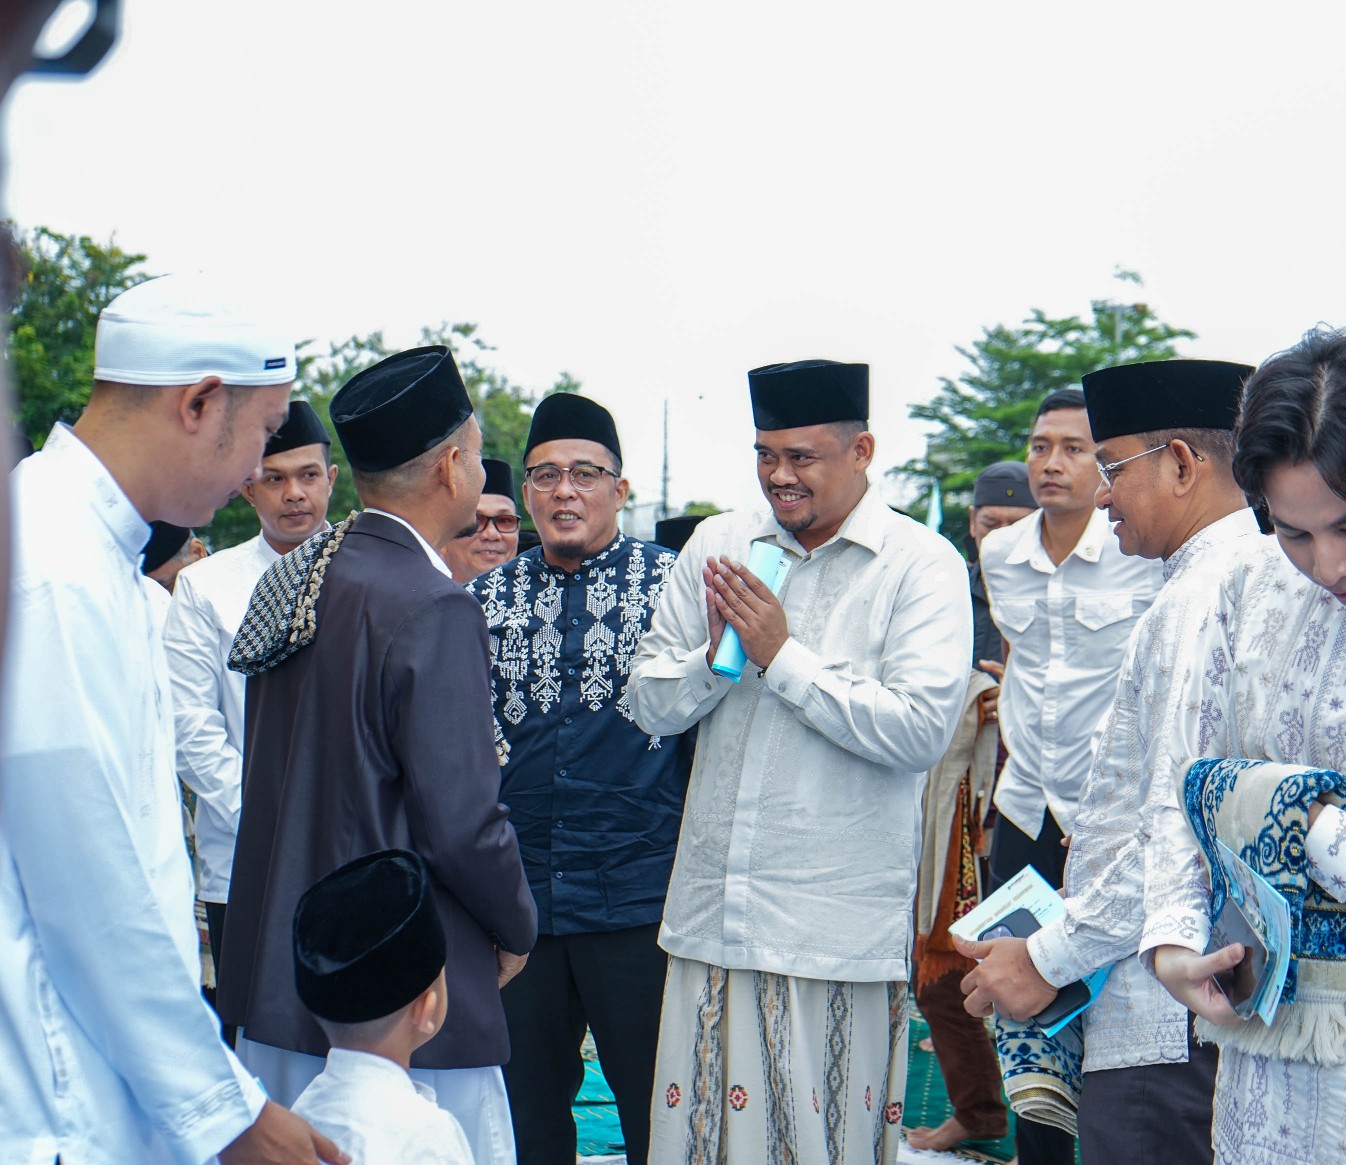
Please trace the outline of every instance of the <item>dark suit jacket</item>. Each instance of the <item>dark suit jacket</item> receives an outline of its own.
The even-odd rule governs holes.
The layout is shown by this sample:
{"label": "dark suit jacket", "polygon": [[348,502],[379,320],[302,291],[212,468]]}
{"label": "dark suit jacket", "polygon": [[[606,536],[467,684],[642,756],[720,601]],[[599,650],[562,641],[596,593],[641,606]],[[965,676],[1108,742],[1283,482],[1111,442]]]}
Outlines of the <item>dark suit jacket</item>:
{"label": "dark suit jacket", "polygon": [[225,1021],[241,1026],[250,1040],[315,1055],[326,1055],[327,1041],[298,998],[294,985],[291,928],[297,899],[315,880],[353,858],[393,846],[417,851],[428,863],[447,940],[448,1015],[442,1031],[413,1057],[413,1066],[440,1069],[497,1065],[508,1059],[508,1038],[496,980],[495,944],[516,954],[530,950],[536,938],[536,910],[522,869],[515,832],[499,799],[500,771],[494,744],[486,625],[479,604],[433,565],[408,529],[377,513],[359,516],[328,568],[316,608],[317,634],[312,644],[247,683],[242,812],[224,933],[218,1000]]}

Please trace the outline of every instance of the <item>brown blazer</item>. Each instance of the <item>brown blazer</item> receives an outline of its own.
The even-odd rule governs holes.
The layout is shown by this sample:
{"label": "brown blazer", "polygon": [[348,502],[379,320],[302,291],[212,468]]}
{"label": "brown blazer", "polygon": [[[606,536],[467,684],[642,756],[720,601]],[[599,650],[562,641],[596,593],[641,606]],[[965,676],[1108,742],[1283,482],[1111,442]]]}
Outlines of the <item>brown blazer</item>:
{"label": "brown blazer", "polygon": [[314,881],[351,859],[392,846],[416,850],[428,863],[447,940],[448,1016],[441,1032],[414,1055],[413,1066],[442,1069],[499,1065],[508,1059],[509,1046],[496,977],[495,945],[517,954],[530,950],[536,938],[536,910],[522,869],[515,832],[499,796],[500,770],[494,745],[487,632],[479,603],[432,565],[421,545],[402,524],[375,513],[358,517],[328,568],[316,609],[317,633],[313,644],[247,683],[242,811],[224,932],[218,999],[224,1021],[240,1026],[250,1040],[314,1055],[326,1055],[327,1041],[299,1000],[294,985],[290,928],[297,899]]}

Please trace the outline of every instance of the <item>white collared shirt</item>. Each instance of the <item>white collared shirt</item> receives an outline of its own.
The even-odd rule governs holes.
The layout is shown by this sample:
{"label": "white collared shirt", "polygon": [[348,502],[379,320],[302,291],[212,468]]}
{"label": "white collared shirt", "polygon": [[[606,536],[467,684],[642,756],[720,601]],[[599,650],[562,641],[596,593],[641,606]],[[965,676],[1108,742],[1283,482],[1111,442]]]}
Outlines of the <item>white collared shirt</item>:
{"label": "white collared shirt", "polygon": [[[1167,743],[1176,723],[1187,716],[1185,681],[1186,652],[1230,562],[1259,551],[1264,541],[1251,510],[1244,509],[1214,522],[1189,539],[1163,566],[1166,581],[1151,607],[1140,617],[1122,663],[1114,707],[1106,723],[1073,827],[1074,835],[1065,872],[1065,915],[1028,938],[1028,949],[1035,965],[1048,981],[1059,987],[1116,962],[1100,997],[1084,1015],[1085,1072],[1188,1060],[1187,1013],[1141,965],[1137,955],[1144,924],[1145,869],[1157,851],[1172,840],[1157,836],[1151,820],[1171,800],[1175,774]],[[1178,830],[1178,843],[1187,835],[1183,822],[1169,818],[1165,828]]]}
{"label": "white collared shirt", "polygon": [[[672,734],[699,723],[699,734],[659,942],[670,953],[724,967],[855,982],[905,980],[920,833],[920,806],[926,772],[943,756],[960,717],[971,666],[972,625],[966,566],[950,542],[888,508],[870,488],[834,537],[809,553],[768,512],[716,516],[699,525],[674,567],[655,617],[634,658],[627,691],[635,721],[649,733]],[[710,671],[706,658],[709,641],[702,567],[710,555],[746,561],[753,540],[774,539],[793,563],[781,594],[790,634],[763,677],[749,666],[737,684]]]}
{"label": "white collared shirt", "polygon": [[371,1053],[335,1048],[329,1051],[324,1070],[303,1090],[292,1109],[351,1156],[351,1165],[473,1165],[473,1158],[461,1125],[453,1115],[436,1105],[434,1089],[412,1080],[407,1071],[394,1061]]}
{"label": "white collared shirt", "polygon": [[138,566],[150,529],[104,466],[68,428],[58,424],[44,447],[14,470],[15,568],[5,669],[0,792],[0,1162],[49,1165],[57,1154],[76,1165],[121,1165],[168,1161],[200,1165],[250,1126],[266,1101],[261,1090],[220,1039],[218,1021],[200,995],[198,942],[193,915],[194,886],[184,841],[173,758],[171,705],[166,666]]}
{"label": "white collared shirt", "polygon": [[172,687],[176,736],[176,772],[197,795],[195,824],[201,899],[216,903],[227,902],[241,803],[245,676],[228,668],[228,655],[258,579],[280,556],[260,533],[251,540],[209,556],[180,571],[163,633]]}
{"label": "white collared shirt", "polygon": [[447,564],[439,554],[412,524],[402,517],[387,511],[371,507],[364,509],[365,513],[381,515],[400,524],[412,533],[427,555],[432,564],[439,572],[452,579],[453,575]]}
{"label": "white collared shirt", "polygon": [[1111,707],[1127,641],[1138,618],[1149,607],[1163,582],[1160,563],[1122,554],[1106,514],[1096,509],[1076,546],[1058,567],[1042,545],[1040,509],[1009,527],[990,532],[981,543],[980,559],[993,619],[1011,648],[998,706],[1001,729],[1009,758],[1000,776],[994,800],[999,813],[1030,837],[1037,837],[1047,808],[1066,835],[1071,832],[1080,794],[1092,763],[1091,741]]}

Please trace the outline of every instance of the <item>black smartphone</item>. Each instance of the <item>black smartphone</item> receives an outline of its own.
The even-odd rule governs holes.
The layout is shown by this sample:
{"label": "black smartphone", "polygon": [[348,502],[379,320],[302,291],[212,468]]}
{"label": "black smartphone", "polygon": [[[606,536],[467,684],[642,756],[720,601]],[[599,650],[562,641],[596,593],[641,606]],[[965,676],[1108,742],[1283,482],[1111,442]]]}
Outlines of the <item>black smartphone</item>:
{"label": "black smartphone", "polygon": [[1211,938],[1205,953],[1210,954],[1232,943],[1240,943],[1244,948],[1244,956],[1235,967],[1215,976],[1216,983],[1240,1018],[1248,1019],[1254,1014],[1255,994],[1265,971],[1269,956],[1266,946],[1233,898],[1229,896],[1211,929]]}
{"label": "black smartphone", "polygon": [[[1076,981],[1061,987],[1052,1002],[1033,1018],[1038,1025],[1044,1028],[1051,1026],[1072,1012],[1088,1003],[1089,999],[1088,989],[1082,981]],[[1031,912],[1020,907],[980,934],[979,938],[983,940],[1008,937],[1026,938],[1040,929],[1040,925]]]}

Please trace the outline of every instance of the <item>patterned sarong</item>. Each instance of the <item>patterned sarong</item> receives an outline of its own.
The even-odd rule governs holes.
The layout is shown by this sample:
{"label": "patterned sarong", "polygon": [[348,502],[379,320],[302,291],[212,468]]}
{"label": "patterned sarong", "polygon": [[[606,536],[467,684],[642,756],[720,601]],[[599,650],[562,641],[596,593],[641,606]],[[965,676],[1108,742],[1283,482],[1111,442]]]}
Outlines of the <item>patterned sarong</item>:
{"label": "patterned sarong", "polygon": [[907,983],[836,983],[748,970],[730,970],[676,957],[670,959],[656,1068],[649,1165],[718,1165],[722,1162],[752,1162],[761,1165],[892,1165],[897,1161],[907,1069]]}

